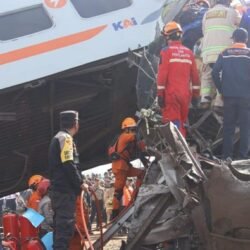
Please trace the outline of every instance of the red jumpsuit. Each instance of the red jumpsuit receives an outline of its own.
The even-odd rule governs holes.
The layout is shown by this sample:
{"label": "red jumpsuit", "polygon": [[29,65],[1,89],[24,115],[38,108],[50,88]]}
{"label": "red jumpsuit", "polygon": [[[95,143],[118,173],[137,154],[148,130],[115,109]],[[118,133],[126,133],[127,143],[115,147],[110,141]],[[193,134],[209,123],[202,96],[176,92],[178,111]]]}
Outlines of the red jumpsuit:
{"label": "red jumpsuit", "polygon": [[163,122],[164,123],[171,121],[180,129],[181,132],[185,137],[186,133],[184,126],[188,116],[190,101],[191,101],[192,93],[194,97],[198,97],[200,88],[200,82],[198,73],[195,61],[194,56],[191,50],[182,45],[180,41],[171,41],[168,48],[161,50],[161,58],[158,71],[157,84],[157,95],[162,97],[164,101],[164,108],[162,108]]}

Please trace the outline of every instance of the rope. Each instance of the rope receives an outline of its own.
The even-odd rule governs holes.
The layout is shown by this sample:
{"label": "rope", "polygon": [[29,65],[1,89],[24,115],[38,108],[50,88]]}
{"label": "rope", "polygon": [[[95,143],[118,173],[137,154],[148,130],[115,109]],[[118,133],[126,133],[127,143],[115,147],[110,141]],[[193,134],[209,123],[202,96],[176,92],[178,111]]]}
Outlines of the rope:
{"label": "rope", "polygon": [[[85,218],[84,210],[83,206],[84,198],[84,190],[82,190],[81,195],[81,200],[80,205],[81,213],[82,221],[86,235],[88,241],[90,246],[90,250],[94,250],[93,246],[91,242],[90,235],[89,235],[87,226]],[[84,239],[84,238],[79,231],[77,227],[78,232],[83,239]],[[85,248],[85,244],[84,243],[83,249]]]}

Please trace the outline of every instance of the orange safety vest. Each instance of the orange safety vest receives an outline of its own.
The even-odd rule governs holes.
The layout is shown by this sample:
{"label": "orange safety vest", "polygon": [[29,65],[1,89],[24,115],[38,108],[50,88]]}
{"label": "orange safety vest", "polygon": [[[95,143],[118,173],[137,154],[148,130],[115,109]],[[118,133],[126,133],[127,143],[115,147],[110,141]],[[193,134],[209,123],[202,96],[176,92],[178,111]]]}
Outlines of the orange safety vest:
{"label": "orange safety vest", "polygon": [[38,211],[38,206],[42,198],[40,193],[37,191],[33,191],[33,192],[30,196],[27,201],[27,207],[30,208],[34,209],[34,210]]}

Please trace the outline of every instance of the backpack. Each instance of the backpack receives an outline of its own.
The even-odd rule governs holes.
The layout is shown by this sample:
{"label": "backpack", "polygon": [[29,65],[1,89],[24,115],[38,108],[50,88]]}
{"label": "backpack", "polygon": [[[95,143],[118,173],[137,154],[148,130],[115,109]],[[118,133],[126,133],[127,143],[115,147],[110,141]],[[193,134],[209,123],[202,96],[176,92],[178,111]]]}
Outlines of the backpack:
{"label": "backpack", "polygon": [[111,143],[108,148],[108,155],[110,160],[112,161],[119,160],[121,158],[119,153],[117,151],[119,136],[116,136]]}
{"label": "backpack", "polygon": [[121,159],[122,159],[129,163],[128,159],[124,159],[121,155],[124,151],[128,149],[129,145],[127,145],[119,154],[118,149],[118,143],[120,136],[121,135],[119,135],[115,137],[108,148],[108,154],[109,158],[111,161],[115,161]]}

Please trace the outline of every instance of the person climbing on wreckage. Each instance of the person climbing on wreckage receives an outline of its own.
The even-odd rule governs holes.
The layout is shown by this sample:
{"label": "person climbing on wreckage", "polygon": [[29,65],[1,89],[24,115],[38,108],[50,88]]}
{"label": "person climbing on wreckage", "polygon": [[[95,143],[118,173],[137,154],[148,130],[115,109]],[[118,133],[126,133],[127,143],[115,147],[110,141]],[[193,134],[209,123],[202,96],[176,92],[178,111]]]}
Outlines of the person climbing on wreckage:
{"label": "person climbing on wreckage", "polygon": [[[157,80],[157,89],[158,103],[161,108],[162,114],[162,119],[163,123],[171,121],[176,125],[184,137],[186,136],[185,124],[188,117],[189,107],[191,99],[194,106],[197,106],[199,98],[200,88],[200,81],[195,61],[194,56],[191,50],[182,45],[181,41],[183,32],[181,26],[175,22],[168,22],[163,28],[162,33],[166,40],[168,46],[161,51]],[[190,90],[190,79],[192,82],[192,90]]]}
{"label": "person climbing on wreckage", "polygon": [[196,43],[203,35],[202,28],[202,20],[205,13],[209,10],[210,6],[210,5],[209,1],[205,0],[197,0],[197,1],[191,4],[187,4],[180,15],[179,20],[181,26],[183,30],[182,44],[187,47],[191,50],[193,51]]}
{"label": "person climbing on wreckage", "polygon": [[[127,177],[137,177],[136,186],[137,191],[141,184],[144,176],[144,170],[133,167],[130,161],[134,159],[143,151],[144,147],[143,143],[141,141],[137,141],[136,134],[136,129],[137,125],[135,120],[131,117],[127,117],[127,118],[123,120],[121,128],[123,132],[119,136],[114,145],[110,147],[109,151],[109,155],[112,161],[112,171],[115,177],[113,203],[113,208],[111,216],[112,220],[113,219],[118,216],[120,211],[123,193],[123,189],[126,184]],[[145,167],[146,162],[144,157],[140,157]]]}
{"label": "person climbing on wreckage", "polygon": [[203,18],[202,25],[203,34],[202,45],[202,57],[203,67],[201,77],[201,103],[200,107],[204,109],[210,108],[212,103],[215,109],[220,110],[223,105],[223,102],[219,93],[217,93],[215,85],[212,78],[212,70],[215,63],[220,53],[225,49],[231,46],[232,42],[232,38],[231,37],[233,32],[237,27],[240,23],[241,18],[240,13],[236,10],[230,7],[232,0],[216,0],[216,4],[206,12]]}

